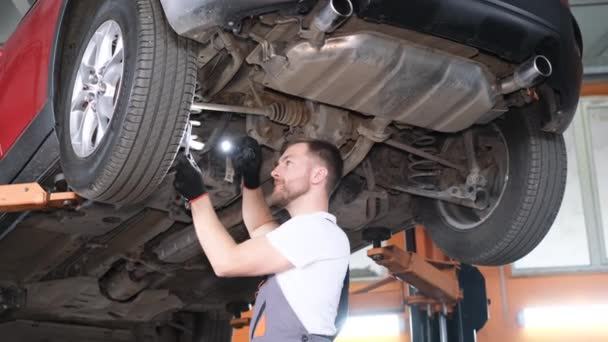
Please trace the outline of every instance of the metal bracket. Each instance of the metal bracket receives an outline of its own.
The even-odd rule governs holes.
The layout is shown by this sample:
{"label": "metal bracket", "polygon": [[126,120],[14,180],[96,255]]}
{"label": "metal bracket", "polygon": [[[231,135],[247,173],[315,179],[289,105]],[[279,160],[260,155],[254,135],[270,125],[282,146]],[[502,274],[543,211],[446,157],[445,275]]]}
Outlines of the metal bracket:
{"label": "metal bracket", "polygon": [[468,192],[467,188],[462,186],[453,186],[446,190],[442,191],[424,189],[419,187],[410,187],[412,186],[404,187],[395,185],[390,187],[391,189],[418,196],[436,199],[479,210],[483,210],[487,208],[487,201],[476,201],[476,192]]}

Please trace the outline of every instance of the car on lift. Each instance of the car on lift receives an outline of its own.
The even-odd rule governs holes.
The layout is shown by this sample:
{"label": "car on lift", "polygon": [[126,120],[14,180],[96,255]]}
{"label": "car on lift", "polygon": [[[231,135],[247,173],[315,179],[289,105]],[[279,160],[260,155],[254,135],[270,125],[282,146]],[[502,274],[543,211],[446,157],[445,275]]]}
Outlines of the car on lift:
{"label": "car on lift", "polygon": [[[273,185],[269,172],[286,142],[303,137],[326,139],[339,147],[345,162],[345,176],[331,200],[331,209],[349,237],[353,251],[365,247],[361,232],[366,227],[388,227],[395,233],[422,223],[442,251],[458,261],[482,265],[501,265],[513,262],[530,252],[548,232],[559,209],[565,188],[567,161],[563,136],[576,111],[581,83],[582,36],[566,1],[364,0],[180,0],[14,1],[4,5],[0,53],[0,184],[37,181],[49,190],[73,190],[87,200],[76,207],[43,212],[7,214],[0,217],[0,293],[2,326],[20,327],[30,321],[76,324],[114,329],[134,329],[138,338],[166,336],[167,340],[188,330],[195,339],[230,340],[229,313],[252,302],[257,279],[217,279],[200,248],[185,204],[172,187],[172,164],[180,148],[189,148],[202,168],[220,219],[238,242],[248,238],[240,213],[240,185],[228,158],[217,146],[245,134],[254,137],[263,147],[263,189],[269,193]],[[286,211],[273,207],[278,220],[286,219]]]}

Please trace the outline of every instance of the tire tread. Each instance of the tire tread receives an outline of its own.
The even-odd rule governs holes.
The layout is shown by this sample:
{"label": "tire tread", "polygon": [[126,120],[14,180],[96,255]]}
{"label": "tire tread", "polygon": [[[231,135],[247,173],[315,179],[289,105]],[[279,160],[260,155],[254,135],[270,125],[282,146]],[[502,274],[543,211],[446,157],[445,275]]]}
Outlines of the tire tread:
{"label": "tire tread", "polygon": [[118,142],[114,147],[108,162],[91,188],[91,194],[96,200],[120,205],[138,202],[148,197],[162,181],[172,164],[178,149],[188,121],[189,109],[194,93],[194,86],[196,79],[195,43],[185,38],[176,35],[166,21],[159,0],[137,0],[136,5],[140,23],[140,31],[138,35],[138,52],[130,100]]}

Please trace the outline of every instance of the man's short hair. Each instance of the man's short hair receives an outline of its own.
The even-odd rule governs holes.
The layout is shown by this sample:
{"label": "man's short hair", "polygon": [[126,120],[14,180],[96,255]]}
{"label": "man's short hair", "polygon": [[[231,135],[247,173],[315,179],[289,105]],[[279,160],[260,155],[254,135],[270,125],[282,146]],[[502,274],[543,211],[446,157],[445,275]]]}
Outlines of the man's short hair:
{"label": "man's short hair", "polygon": [[327,184],[327,188],[326,188],[328,195],[331,195],[338,185],[343,173],[343,162],[341,154],[338,148],[332,143],[324,140],[316,139],[299,139],[291,142],[285,146],[284,151],[291,146],[302,143],[307,145],[309,152],[318,158],[324,163],[328,170]]}

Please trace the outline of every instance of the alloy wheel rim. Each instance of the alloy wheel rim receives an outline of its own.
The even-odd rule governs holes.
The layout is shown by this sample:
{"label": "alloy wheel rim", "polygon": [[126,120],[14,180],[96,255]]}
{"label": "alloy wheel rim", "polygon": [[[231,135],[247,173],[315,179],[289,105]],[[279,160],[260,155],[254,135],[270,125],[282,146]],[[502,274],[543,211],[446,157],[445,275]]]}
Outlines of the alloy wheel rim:
{"label": "alloy wheel rim", "polygon": [[124,72],[124,44],[122,31],[118,23],[113,20],[108,20],[99,26],[88,42],[78,68],[71,98],[70,117],[70,139],[73,150],[78,157],[85,158],[93,154],[101,144],[104,137],[108,133],[118,100]]}

